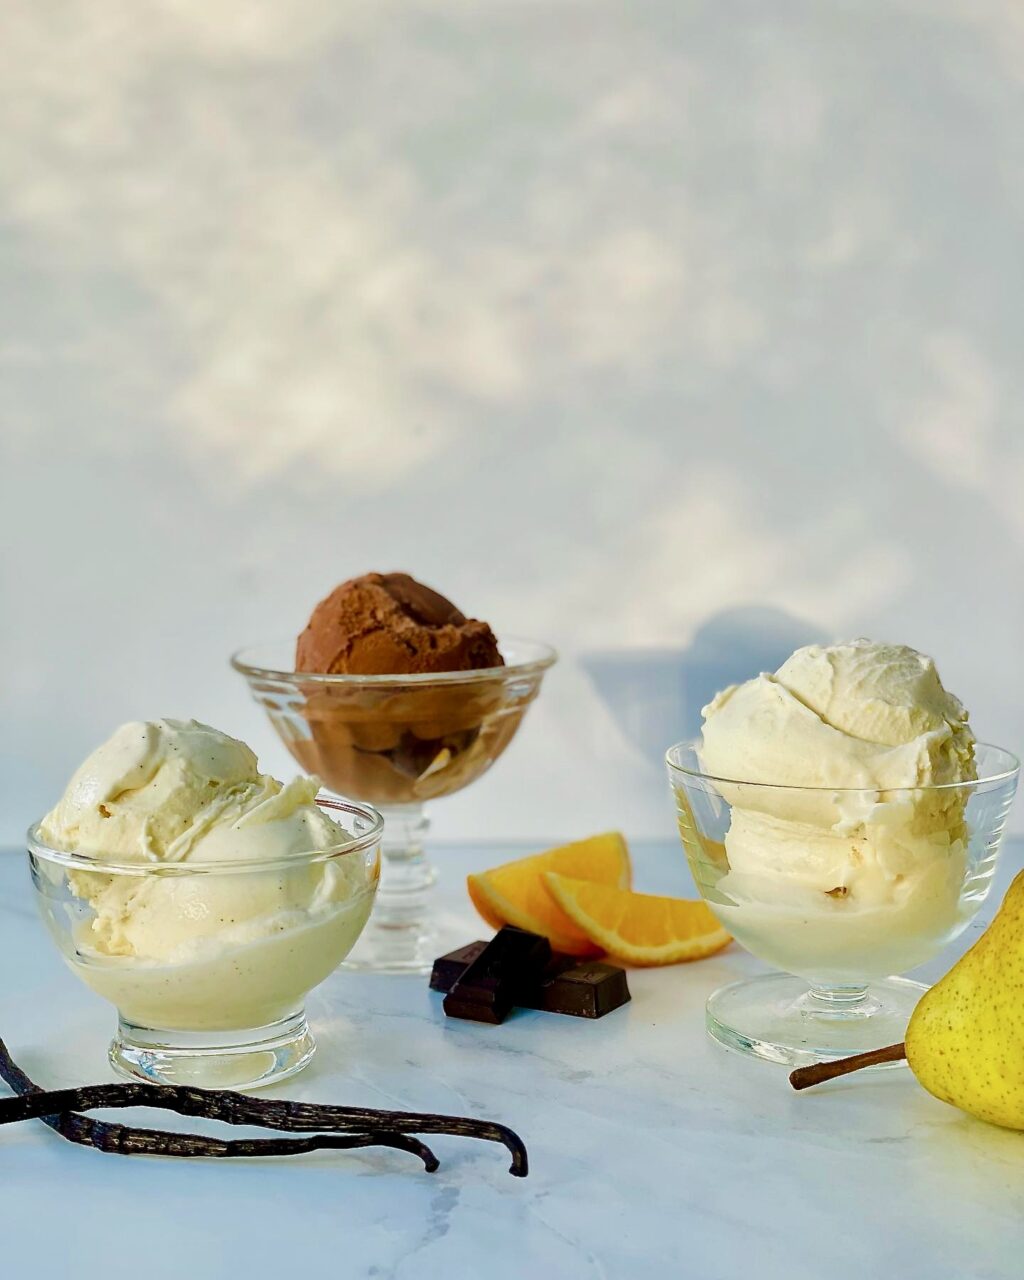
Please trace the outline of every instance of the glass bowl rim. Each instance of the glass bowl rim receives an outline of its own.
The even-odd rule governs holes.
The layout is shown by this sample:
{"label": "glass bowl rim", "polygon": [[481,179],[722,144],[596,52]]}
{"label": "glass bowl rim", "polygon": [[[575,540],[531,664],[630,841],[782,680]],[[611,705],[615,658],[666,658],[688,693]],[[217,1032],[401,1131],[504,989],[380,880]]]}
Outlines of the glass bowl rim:
{"label": "glass bowl rim", "polygon": [[[336,687],[393,687],[469,684],[497,679],[517,678],[527,674],[544,672],[558,661],[558,651],[551,645],[520,636],[504,635],[496,637],[500,647],[522,645],[538,650],[537,656],[528,660],[499,666],[465,671],[380,674],[368,675],[286,671],[255,664],[246,656],[274,642],[245,646],[231,654],[230,665],[248,679],[259,678],[294,684],[312,684]],[[295,644],[293,640],[275,642],[280,644]]]}
{"label": "glass bowl rim", "polygon": [[243,874],[247,872],[292,870],[299,866],[309,866],[363,853],[376,844],[379,848],[384,828],[384,819],[377,809],[366,803],[339,799],[319,793],[314,802],[320,807],[354,815],[372,821],[371,829],[345,843],[271,859],[218,860],[198,862],[152,862],[120,861],[99,856],[60,850],[46,843],[40,836],[41,819],[28,829],[26,841],[30,855],[79,871],[140,877],[179,877],[201,875]]}
{"label": "glass bowl rim", "polygon": [[974,779],[952,782],[911,785],[896,787],[862,787],[858,788],[767,783],[746,779],[726,777],[684,767],[673,759],[673,754],[685,749],[691,749],[697,754],[701,739],[687,739],[673,744],[665,753],[665,760],[671,774],[681,774],[686,778],[696,781],[775,791],[836,795],[877,795],[883,792],[887,794],[903,792],[938,792],[975,789],[980,786],[1004,782],[1015,779],[1020,773],[1021,761],[1014,753],[993,743],[977,742],[975,746],[999,753],[1005,760],[1005,767]]}

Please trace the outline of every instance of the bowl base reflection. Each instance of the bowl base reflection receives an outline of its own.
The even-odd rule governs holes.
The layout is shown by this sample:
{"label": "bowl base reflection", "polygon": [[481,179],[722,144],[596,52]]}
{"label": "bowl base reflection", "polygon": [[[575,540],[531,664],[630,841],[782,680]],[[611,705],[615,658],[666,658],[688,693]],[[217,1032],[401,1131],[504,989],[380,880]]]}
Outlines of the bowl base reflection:
{"label": "bowl base reflection", "polygon": [[313,1057],[317,1046],[302,1011],[268,1026],[254,1029],[200,1033],[145,1028],[121,1018],[108,1057],[117,1074],[155,1084],[245,1090],[272,1085],[301,1071]]}
{"label": "bowl base reflection", "polygon": [[[911,1012],[926,989],[922,984],[894,977],[854,987],[811,988],[805,979],[782,973],[770,973],[722,987],[710,997],[705,1010],[708,1035],[731,1050],[790,1067],[837,1059],[902,1041]],[[902,1062],[883,1064],[870,1070],[884,1070],[906,1066]]]}

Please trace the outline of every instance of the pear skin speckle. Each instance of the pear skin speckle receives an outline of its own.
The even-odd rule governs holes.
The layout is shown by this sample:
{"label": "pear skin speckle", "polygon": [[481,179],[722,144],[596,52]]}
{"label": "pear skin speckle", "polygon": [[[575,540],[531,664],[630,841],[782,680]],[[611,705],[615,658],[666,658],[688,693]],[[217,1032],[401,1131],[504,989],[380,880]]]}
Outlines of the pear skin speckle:
{"label": "pear skin speckle", "polygon": [[913,1014],[905,1036],[908,1062],[921,1085],[936,1097],[990,1123],[1024,1131],[1024,871],[1013,880],[997,915],[980,939],[937,984],[922,997]]}

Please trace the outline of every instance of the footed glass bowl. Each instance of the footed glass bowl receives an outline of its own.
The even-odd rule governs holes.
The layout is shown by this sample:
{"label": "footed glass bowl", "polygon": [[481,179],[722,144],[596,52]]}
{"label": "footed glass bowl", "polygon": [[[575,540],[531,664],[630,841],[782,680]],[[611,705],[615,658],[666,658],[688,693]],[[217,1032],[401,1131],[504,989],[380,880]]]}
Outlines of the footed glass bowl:
{"label": "footed glass bowl", "polygon": [[244,676],[255,700],[263,707],[284,744],[306,772],[317,774],[332,792],[371,802],[385,817],[381,887],[370,925],[346,965],[384,972],[429,972],[436,956],[466,940],[455,931],[449,936],[429,905],[437,872],[425,856],[423,840],[428,826],[423,804],[463,789],[488,770],[511,742],[557,653],[547,645],[504,636],[498,642],[505,666],[473,671],[397,676],[326,675],[288,670],[295,649],[292,641],[245,649],[232,656],[232,666]]}
{"label": "footed glass bowl", "polygon": [[304,1012],[304,996],[339,967],[368,920],[378,884],[383,820],[370,807],[319,798],[317,803],[352,836],[350,843],[272,860],[217,862],[131,862],[62,851],[42,842],[37,825],[27,833],[30,869],[39,912],[66,963],[83,982],[118,1008],[118,1030],[110,1049],[110,1061],[118,1073],[156,1083],[244,1089],[271,1084],[303,1069],[316,1049]]}
{"label": "footed glass bowl", "polygon": [[683,742],[667,751],[667,764],[676,803],[680,835],[698,890],[723,925],[753,955],[779,970],[716,991],[706,1004],[709,1035],[733,1049],[790,1066],[828,1060],[902,1041],[909,1016],[925,987],[898,976],[936,956],[974,918],[989,889],[1019,774],[1019,761],[1009,751],[981,743],[976,749],[976,781],[886,791],[776,786],[711,776],[702,770],[696,742]]}

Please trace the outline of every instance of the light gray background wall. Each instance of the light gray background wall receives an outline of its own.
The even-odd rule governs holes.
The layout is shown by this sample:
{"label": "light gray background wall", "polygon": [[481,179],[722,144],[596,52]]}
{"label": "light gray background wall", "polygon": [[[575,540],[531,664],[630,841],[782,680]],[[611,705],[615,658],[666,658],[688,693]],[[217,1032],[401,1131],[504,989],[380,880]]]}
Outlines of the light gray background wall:
{"label": "light gray background wall", "polygon": [[694,730],[699,704],[720,683],[777,663],[797,641],[866,632],[928,649],[986,737],[1023,747],[1024,389],[1021,229],[1024,210],[1024,10],[1010,0],[600,3],[180,0],[17,0],[5,7],[0,54],[0,423],[2,435],[2,836],[10,841],[53,799],[79,757],[125,717],[194,714],[251,739],[269,768],[290,768],[225,659],[243,641],[297,631],[313,602],[340,578],[370,568],[409,568],[497,627],[552,639],[566,654],[512,751],[485,781],[434,811],[445,835],[555,835],[619,824],[635,836],[671,830],[658,757],[667,741]]}

